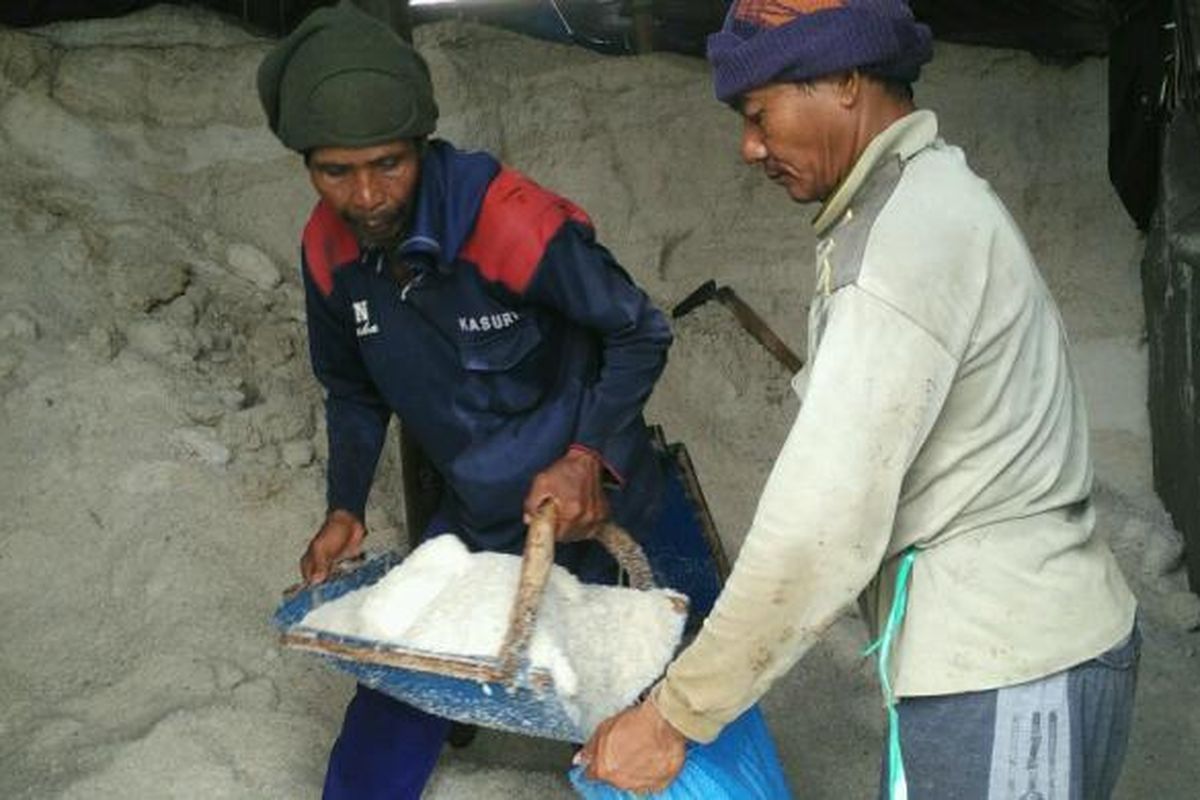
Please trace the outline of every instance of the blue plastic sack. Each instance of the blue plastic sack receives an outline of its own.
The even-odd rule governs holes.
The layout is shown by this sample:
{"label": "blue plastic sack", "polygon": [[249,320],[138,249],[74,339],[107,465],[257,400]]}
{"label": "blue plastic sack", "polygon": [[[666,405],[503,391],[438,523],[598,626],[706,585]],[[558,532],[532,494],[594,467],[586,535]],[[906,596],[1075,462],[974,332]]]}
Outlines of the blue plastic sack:
{"label": "blue plastic sack", "polygon": [[715,741],[705,745],[690,744],[685,763],[676,780],[662,792],[647,796],[617,789],[608,784],[587,779],[583,767],[574,767],[568,777],[583,800],[722,800],[790,800],[791,796],[774,744],[761,712],[756,704],[724,729]]}

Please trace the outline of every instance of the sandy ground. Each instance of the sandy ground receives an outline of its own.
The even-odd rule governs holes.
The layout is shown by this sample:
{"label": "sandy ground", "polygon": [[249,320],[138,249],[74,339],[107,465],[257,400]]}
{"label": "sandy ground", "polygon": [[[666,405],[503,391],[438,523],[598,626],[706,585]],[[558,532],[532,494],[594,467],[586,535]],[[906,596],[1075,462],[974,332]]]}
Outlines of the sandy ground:
{"label": "sandy ground", "polygon": [[[160,7],[122,20],[66,24],[23,33],[0,30],[0,636],[0,793],[3,798],[315,798],[351,683],[309,659],[279,650],[267,621],[323,508],[323,434],[317,387],[307,371],[296,263],[298,231],[313,200],[300,163],[265,132],[253,89],[253,71],[269,44],[206,12]],[[1092,408],[1100,520],[1142,602],[1146,639],[1134,735],[1119,795],[1131,799],[1193,797],[1200,782],[1200,661],[1196,656],[1200,608],[1178,569],[1180,542],[1151,492],[1138,260],[1142,242],[1105,181],[1105,63],[1047,66],[1024,54],[941,45],[917,95],[1004,198],[1026,231],[1066,317]],[[463,24],[419,29],[444,108],[441,134],[463,145],[484,147],[588,208],[604,240],[657,301],[668,307],[709,277],[732,285],[800,350],[812,269],[811,209],[796,206],[736,159],[737,119],[713,101],[703,63],[669,55],[616,60]],[[680,321],[670,364],[650,407],[650,416],[689,445],[730,553],[736,553],[771,461],[797,407],[783,371],[716,305]],[[883,719],[859,621],[850,614],[764,701],[798,798],[873,797]],[[429,798],[567,798],[565,746],[490,734],[442,760]],[[374,546],[385,547],[403,533],[395,468],[388,459],[370,509]]]}

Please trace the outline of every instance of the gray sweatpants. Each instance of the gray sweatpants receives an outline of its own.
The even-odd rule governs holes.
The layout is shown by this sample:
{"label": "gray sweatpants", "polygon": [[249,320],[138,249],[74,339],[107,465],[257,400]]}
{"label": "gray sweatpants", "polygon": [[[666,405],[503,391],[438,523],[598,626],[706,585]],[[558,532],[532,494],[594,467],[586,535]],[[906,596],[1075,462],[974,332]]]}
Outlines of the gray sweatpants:
{"label": "gray sweatpants", "polygon": [[[1112,795],[1124,758],[1131,722],[1141,638],[1136,626],[1128,639],[1104,654],[1065,671],[1029,683],[985,692],[903,699],[898,704],[901,744],[910,800],[1105,800]],[[887,800],[887,760],[885,754],[879,799]]]}

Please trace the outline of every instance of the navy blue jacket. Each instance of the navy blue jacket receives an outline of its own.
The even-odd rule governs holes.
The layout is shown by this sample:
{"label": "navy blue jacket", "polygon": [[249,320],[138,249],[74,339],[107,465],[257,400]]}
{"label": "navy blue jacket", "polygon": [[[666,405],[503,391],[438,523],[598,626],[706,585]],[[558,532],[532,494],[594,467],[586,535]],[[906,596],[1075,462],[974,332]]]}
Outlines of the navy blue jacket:
{"label": "navy blue jacket", "polygon": [[576,444],[600,453],[616,486],[610,493],[614,518],[636,534],[656,513],[662,477],[640,412],[664,366],[671,336],[666,320],[595,237],[590,221],[579,208],[481,153],[467,153],[435,140],[425,152],[409,236],[399,250],[414,275],[406,287],[394,278],[377,250],[361,250],[348,226],[325,203],[318,203],[304,231],[302,253],[311,361],[316,375],[325,388],[329,439],[328,504],[362,516],[391,413],[399,415],[448,484],[440,513],[476,548],[515,552],[523,542],[522,506],[534,476]]}

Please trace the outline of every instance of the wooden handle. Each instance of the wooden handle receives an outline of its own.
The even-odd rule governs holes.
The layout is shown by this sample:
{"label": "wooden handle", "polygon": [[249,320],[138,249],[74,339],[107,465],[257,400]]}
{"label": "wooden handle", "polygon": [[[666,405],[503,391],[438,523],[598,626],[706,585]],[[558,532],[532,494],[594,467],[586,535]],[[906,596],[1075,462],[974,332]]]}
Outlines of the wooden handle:
{"label": "wooden handle", "polygon": [[[524,659],[535,628],[540,602],[553,564],[555,541],[556,510],[552,503],[546,503],[539,510],[528,529],[522,560],[521,572],[507,632],[498,656],[500,674],[504,683],[512,683]],[[624,529],[612,522],[607,522],[595,536],[628,575],[632,588],[639,590],[649,590],[655,588],[652,570],[642,548]]]}
{"label": "wooden handle", "polygon": [[627,574],[632,588],[643,591],[650,590],[656,587],[652,570],[643,550],[627,531],[614,523],[608,521],[595,537],[603,545]]}
{"label": "wooden handle", "polygon": [[804,362],[767,324],[764,320],[729,287],[723,287],[716,292],[719,300],[729,308],[741,325],[746,330],[778,360],[793,375],[799,372],[804,366]]}
{"label": "wooden handle", "polygon": [[553,563],[555,540],[556,509],[551,501],[541,506],[528,528],[522,559],[522,565],[516,594],[507,632],[498,656],[500,673],[505,683],[511,683],[524,659],[535,626],[538,608]]}

